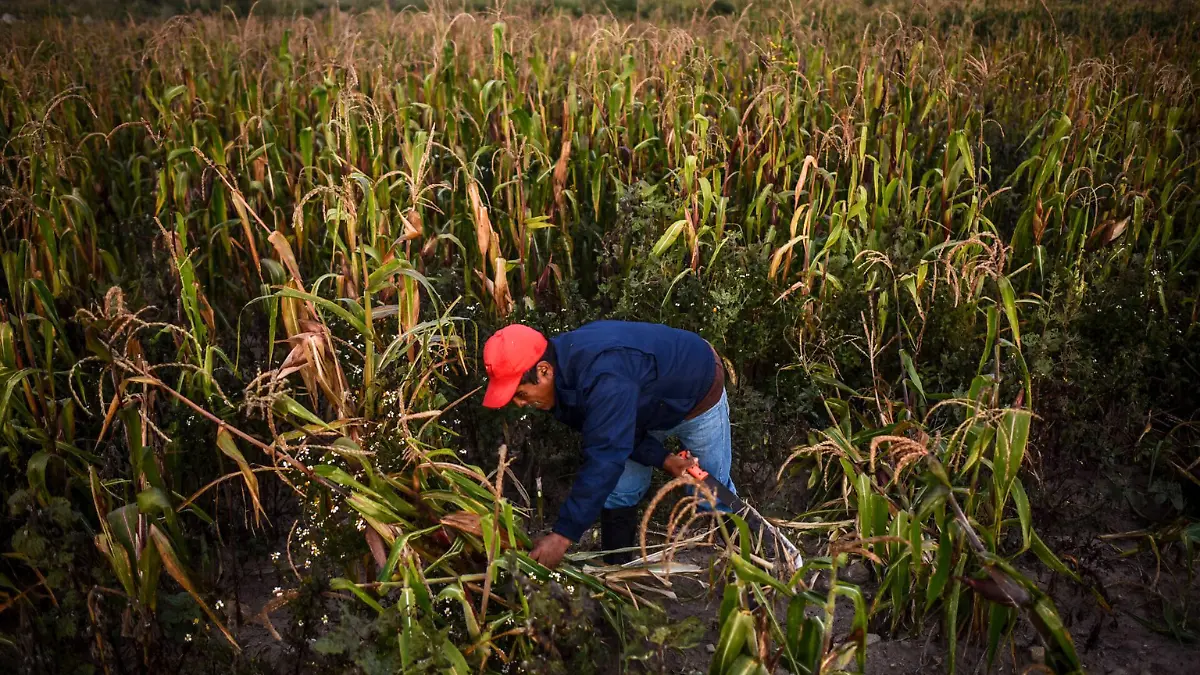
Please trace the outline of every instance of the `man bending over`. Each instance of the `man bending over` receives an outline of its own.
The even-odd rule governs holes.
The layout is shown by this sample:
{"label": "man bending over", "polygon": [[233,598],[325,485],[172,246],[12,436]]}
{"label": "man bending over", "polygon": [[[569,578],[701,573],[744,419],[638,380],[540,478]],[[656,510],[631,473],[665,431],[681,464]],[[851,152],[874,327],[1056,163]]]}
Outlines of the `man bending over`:
{"label": "man bending over", "polygon": [[[549,339],[530,327],[515,323],[496,332],[484,346],[484,361],[489,380],[483,405],[498,409],[509,403],[551,412],[555,418],[582,433],[583,463],[551,533],[537,541],[530,556],[547,567],[557,568],[567,550],[599,518],[603,550],[634,547],[637,531],[637,506],[649,488],[654,467],[661,468],[678,478],[695,462],[736,494],[731,478],[731,435],[723,367],[713,348],[697,334],[656,324],[600,320]],[[667,452],[662,442],[669,436],[678,438],[693,456],[687,459]],[[606,555],[609,565],[631,561],[631,553]]]}

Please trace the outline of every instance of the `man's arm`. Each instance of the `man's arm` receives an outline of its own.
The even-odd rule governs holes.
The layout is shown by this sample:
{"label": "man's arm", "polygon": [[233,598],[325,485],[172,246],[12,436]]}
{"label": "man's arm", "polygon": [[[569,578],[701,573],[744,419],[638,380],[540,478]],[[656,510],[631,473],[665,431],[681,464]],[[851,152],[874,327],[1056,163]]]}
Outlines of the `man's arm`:
{"label": "man's arm", "polygon": [[679,478],[692,466],[697,464],[695,458],[689,456],[685,459],[679,455],[669,453],[660,441],[648,434],[635,448],[634,453],[630,456],[633,460],[650,467],[663,469],[674,478]]}
{"label": "man's arm", "polygon": [[583,450],[585,458],[567,499],[562,506],[552,533],[540,539],[530,554],[533,559],[550,568],[557,567],[570,545],[579,540],[583,533],[597,519],[605,501],[618,482],[627,460],[633,452],[639,389],[635,382],[617,375],[607,373],[598,377],[586,396],[586,417],[583,424]]}
{"label": "man's arm", "polygon": [[676,478],[696,463],[695,459],[669,454],[662,443],[648,435],[634,447],[638,386],[619,377],[607,376],[588,396],[588,415],[583,427],[585,460],[551,534],[539,540],[530,554],[533,559],[550,568],[557,567],[568,549],[598,517],[608,496],[615,487],[624,469],[626,458],[663,469]]}

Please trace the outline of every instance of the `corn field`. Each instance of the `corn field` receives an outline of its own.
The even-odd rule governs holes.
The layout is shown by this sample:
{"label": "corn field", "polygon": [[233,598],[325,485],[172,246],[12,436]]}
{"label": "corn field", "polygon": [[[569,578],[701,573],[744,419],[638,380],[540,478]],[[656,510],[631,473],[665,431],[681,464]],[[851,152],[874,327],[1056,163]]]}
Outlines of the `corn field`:
{"label": "corn field", "polygon": [[[1044,672],[1083,672],[1089,660],[1047,579],[1080,590],[1096,612],[1120,612],[1101,582],[1042,534],[1056,487],[1055,458],[1086,455],[1108,471],[1145,471],[1173,520],[1140,536],[1191,575],[1199,480],[1200,136],[1198,12],[1181,2],[1024,2],[840,3],[815,0],[708,11],[584,13],[569,3],[282,13],[197,12],[166,19],[30,19],[0,26],[0,443],[6,514],[0,524],[0,653],[21,672],[426,672],[627,672],[666,672],[669,652],[702,652],[709,674],[868,671],[868,633],[932,639],[946,672],[1023,665],[1014,644],[1039,644]],[[735,412],[735,473],[807,551],[801,569],[785,569],[737,515],[712,521],[669,482],[646,511],[641,544],[651,561],[632,568],[604,568],[585,546],[558,572],[525,555],[542,513],[542,472],[534,496],[515,471],[531,452],[522,418],[478,411],[482,340],[509,321],[560,331],[600,317],[658,321],[702,333],[726,360]],[[684,577],[705,582],[714,602],[712,653],[666,611]],[[258,560],[287,582],[250,599],[229,595]],[[1164,620],[1176,638],[1196,635],[1186,603]],[[735,410],[770,395],[762,425]],[[599,648],[578,631],[590,622],[609,642]],[[684,554],[701,544],[713,553],[703,566]],[[846,567],[866,567],[868,581],[845,581]]]}

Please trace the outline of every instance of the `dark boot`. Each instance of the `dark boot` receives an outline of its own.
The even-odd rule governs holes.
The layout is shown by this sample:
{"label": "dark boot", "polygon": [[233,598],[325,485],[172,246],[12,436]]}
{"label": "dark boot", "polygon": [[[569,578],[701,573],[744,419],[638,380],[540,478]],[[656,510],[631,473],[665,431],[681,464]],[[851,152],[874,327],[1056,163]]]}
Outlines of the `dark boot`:
{"label": "dark boot", "polygon": [[[638,521],[638,506],[602,510],[600,520],[601,546],[603,550],[609,550],[633,547],[637,543]],[[603,557],[605,563],[611,565],[618,565],[630,562],[635,555],[631,552],[611,553]]]}

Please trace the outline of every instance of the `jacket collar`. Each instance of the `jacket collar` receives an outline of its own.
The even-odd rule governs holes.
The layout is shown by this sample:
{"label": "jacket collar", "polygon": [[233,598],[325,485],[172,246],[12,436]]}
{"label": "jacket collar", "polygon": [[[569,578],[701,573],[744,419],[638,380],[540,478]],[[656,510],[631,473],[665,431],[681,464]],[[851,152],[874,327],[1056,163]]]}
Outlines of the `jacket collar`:
{"label": "jacket collar", "polygon": [[576,389],[567,387],[559,383],[557,370],[555,388],[556,401],[554,409],[555,414],[558,415],[565,409],[574,409],[578,407],[580,395]]}

